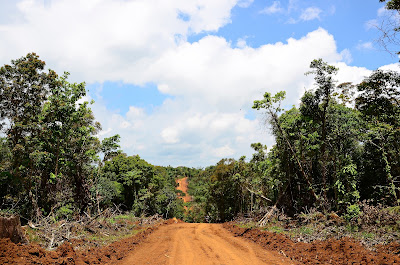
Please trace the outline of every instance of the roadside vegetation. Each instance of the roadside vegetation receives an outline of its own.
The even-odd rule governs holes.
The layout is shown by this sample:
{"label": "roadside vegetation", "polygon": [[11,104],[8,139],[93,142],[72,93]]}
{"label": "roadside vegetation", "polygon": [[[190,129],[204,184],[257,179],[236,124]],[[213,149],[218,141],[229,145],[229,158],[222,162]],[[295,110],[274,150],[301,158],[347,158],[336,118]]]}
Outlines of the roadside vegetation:
{"label": "roadside vegetation", "polygon": [[396,72],[377,70],[359,84],[336,84],[334,77],[337,69],[320,60],[314,60],[310,66],[315,79],[315,86],[306,91],[301,100],[300,106],[285,110],[280,107],[285,95],[283,91],[273,96],[267,92],[263,99],[254,101],[254,108],[265,111],[266,119],[277,142],[269,149],[260,143],[251,144],[254,150],[253,157],[247,162],[245,156],[238,160],[223,159],[214,166],[208,167],[198,175],[190,179],[189,190],[194,198],[194,202],[199,204],[211,221],[227,221],[238,215],[264,211],[271,206],[273,211],[279,209],[289,216],[295,216],[308,209],[315,208],[324,214],[335,212],[347,222],[351,223],[363,213],[359,203],[367,200],[369,205],[382,205],[386,207],[399,206],[400,186],[400,93],[399,89],[400,75]]}

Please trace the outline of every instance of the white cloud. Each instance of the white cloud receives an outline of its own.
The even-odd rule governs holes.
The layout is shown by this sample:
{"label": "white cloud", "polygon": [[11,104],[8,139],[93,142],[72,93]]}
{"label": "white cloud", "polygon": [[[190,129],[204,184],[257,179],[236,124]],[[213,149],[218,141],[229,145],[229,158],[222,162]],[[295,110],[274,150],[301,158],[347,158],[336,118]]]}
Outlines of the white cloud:
{"label": "white cloud", "polygon": [[320,19],[320,15],[322,12],[322,10],[316,7],[309,7],[305,9],[300,16],[300,19],[304,21],[308,21],[316,19]]}
{"label": "white cloud", "polygon": [[[287,9],[285,13],[291,16],[286,21],[287,24],[296,24],[300,22],[315,20],[316,19],[321,20],[320,14],[324,13],[323,10],[317,7],[313,7],[301,8],[297,0],[293,0],[295,1],[289,1],[289,4]],[[325,12],[326,13],[325,14],[333,15],[336,11],[335,6],[331,6],[329,10]],[[298,19],[294,18],[295,17],[297,17],[298,15]]]}
{"label": "white cloud", "polygon": [[255,0],[241,0],[238,2],[238,6],[244,8],[246,8],[250,6],[254,1]]}
{"label": "white cloud", "polygon": [[395,64],[391,64],[380,67],[379,69],[387,71],[389,70],[391,71],[395,71],[400,72],[400,64],[398,63],[393,63]]}
{"label": "white cloud", "polygon": [[384,5],[377,10],[377,17],[374,19],[368,20],[365,24],[365,28],[368,30],[372,29],[376,29],[386,31],[393,28],[395,24],[397,26],[400,20],[400,16],[399,13],[393,10],[387,10]]}
{"label": "white cloud", "polygon": [[228,145],[226,145],[218,148],[214,148],[212,151],[213,155],[217,157],[222,157],[227,158],[235,154],[235,151]]}
{"label": "white cloud", "polygon": [[120,128],[125,129],[131,126],[131,124],[129,122],[125,121],[123,121],[122,123],[121,121]]}
{"label": "white cloud", "polygon": [[98,133],[98,136],[101,137],[106,135],[110,133],[112,130],[111,128],[106,129],[108,130],[104,130],[104,129]]}
{"label": "white cloud", "polygon": [[357,46],[357,49],[362,50],[370,50],[374,49],[372,42],[361,42],[363,43],[359,43]]}
{"label": "white cloud", "polygon": [[247,45],[246,39],[242,38],[239,38],[237,41],[236,46],[239,48],[245,48]]}
{"label": "white cloud", "polygon": [[338,75],[334,78],[339,81],[337,83],[350,82],[354,84],[357,84],[363,81],[363,79],[367,77],[371,74],[371,70],[361,67],[348,66],[347,64],[343,62],[338,62],[340,63],[335,63],[334,65],[339,68]]}
{"label": "white cloud", "polygon": [[377,29],[379,25],[378,23],[379,23],[377,19],[370,19],[372,20],[368,20],[365,24],[365,28],[368,30],[373,29]]}
{"label": "white cloud", "polygon": [[[280,88],[275,85],[280,84],[281,88],[290,86],[294,88],[302,85],[293,80],[286,78],[288,72],[294,72],[302,76],[307,69],[310,61],[315,58],[322,57],[332,60],[339,60],[341,56],[331,50],[336,50],[336,45],[332,36],[322,29],[318,29],[299,40],[290,38],[286,44],[278,43],[271,45],[264,45],[258,48],[247,47],[243,49],[235,49],[223,38],[215,36],[208,36],[192,44],[188,43],[168,52],[157,61],[151,68],[152,75],[151,79],[168,86],[168,90],[162,91],[171,95],[189,97],[194,100],[193,104],[204,101],[208,102],[208,108],[226,111],[238,110],[243,106],[250,106],[254,98],[262,94],[267,87],[271,87],[275,91]],[[297,94],[290,96],[296,98]]]}
{"label": "white cloud", "polygon": [[130,106],[129,109],[128,113],[126,114],[127,118],[131,119],[135,119],[137,117],[142,117],[145,113],[143,108],[136,107],[134,106]]}
{"label": "white cloud", "polygon": [[270,6],[265,7],[264,9],[259,12],[262,14],[271,14],[284,12],[284,10],[281,6],[281,5],[280,1],[274,1],[272,5]]}
{"label": "white cloud", "polygon": [[165,143],[172,144],[177,143],[179,142],[178,131],[175,129],[177,128],[169,127],[162,130],[161,135],[161,136],[165,142]]}
{"label": "white cloud", "polygon": [[[207,36],[194,43],[185,43],[167,51],[155,62],[138,73],[147,77],[146,81],[153,81],[164,94],[172,95],[173,99],[168,99],[150,114],[132,107],[125,116],[116,117],[111,121],[109,115],[99,110],[101,106],[96,106],[95,113],[105,128],[114,128],[118,119],[125,119],[132,124],[142,123],[141,127],[130,127],[119,131],[122,137],[124,150],[129,153],[140,152],[141,156],[155,164],[187,165],[192,166],[215,164],[220,158],[231,156],[238,158],[242,155],[251,156],[250,143],[261,142],[271,147],[273,140],[265,126],[261,113],[253,120],[246,119],[246,115],[255,99],[260,99],[266,90],[272,93],[282,90],[287,90],[286,107],[296,104],[306,88],[312,88],[312,77],[304,75],[313,59],[322,58],[330,63],[338,62],[350,56],[346,51],[338,52],[334,38],[325,29],[318,29],[299,39],[289,38],[287,42],[263,45],[258,48],[247,47],[237,48],[223,38],[215,36]],[[367,69],[348,66],[344,63],[338,63],[340,70],[338,77],[340,81],[360,82],[369,73]]]}
{"label": "white cloud", "polygon": [[[312,87],[312,78],[304,75],[312,59],[321,58],[331,63],[341,61],[349,57],[346,52],[338,53],[334,37],[323,29],[316,30],[299,39],[290,38],[285,42],[272,43],[253,48],[242,42],[233,45],[223,37],[208,35],[193,43],[187,42],[187,37],[198,32],[214,32],[230,22],[231,9],[238,4],[238,0],[142,0],[130,1],[90,0],[86,1],[70,0],[53,1],[44,8],[42,0],[24,0],[18,2],[19,15],[23,18],[0,24],[0,62],[3,64],[34,50],[57,72],[70,71],[72,81],[100,82],[107,81],[116,81],[128,84],[155,84],[161,93],[171,96],[149,113],[137,106],[131,106],[127,112],[122,114],[107,109],[101,99],[92,106],[95,115],[106,130],[98,134],[105,138],[117,133],[121,135],[121,146],[127,154],[137,153],[153,164],[172,165],[203,166],[214,164],[222,157],[231,156],[251,155],[250,143],[261,142],[269,146],[273,145],[273,139],[266,129],[261,114],[254,119],[245,118],[254,100],[262,98],[265,91],[273,93],[282,90],[287,90],[286,106],[297,103],[305,88]],[[346,67],[345,63],[342,71],[355,73],[354,80],[363,73],[363,69]],[[295,7],[297,2],[292,0],[290,6]]]}
{"label": "white cloud", "polygon": [[377,10],[377,16],[381,17],[384,16],[388,15],[388,13],[392,12],[384,7],[386,6],[383,6]]}
{"label": "white cloud", "polygon": [[342,58],[342,62],[343,60],[346,64],[350,64],[353,60],[352,55],[349,49],[344,49],[340,54]]}
{"label": "white cloud", "polygon": [[[23,18],[1,24],[0,45],[0,62],[8,62],[29,52],[35,51],[44,58],[50,67],[60,72],[67,70],[72,72],[72,78],[89,82],[109,80],[120,80],[129,73],[135,73],[137,69],[143,68],[167,49],[175,47],[177,42],[185,42],[188,35],[206,31],[213,32],[230,22],[230,11],[236,5],[238,0],[173,0],[169,1],[157,0],[116,1],[104,0],[63,0],[53,1],[45,7],[42,0],[21,0],[13,2],[14,9],[18,10],[15,16]],[[181,13],[186,14],[189,20],[183,20],[177,15]],[[140,83],[140,78],[134,77],[135,81]]]}

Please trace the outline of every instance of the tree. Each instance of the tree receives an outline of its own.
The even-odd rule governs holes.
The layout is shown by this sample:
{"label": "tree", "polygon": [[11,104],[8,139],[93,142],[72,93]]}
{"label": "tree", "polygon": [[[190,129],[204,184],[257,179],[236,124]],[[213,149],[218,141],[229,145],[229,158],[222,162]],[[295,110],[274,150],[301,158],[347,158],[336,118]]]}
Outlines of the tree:
{"label": "tree", "polygon": [[363,197],[369,196],[375,194],[374,198],[384,197],[385,203],[395,204],[399,204],[400,188],[397,180],[400,176],[400,89],[400,75],[398,72],[377,70],[357,86],[360,93],[356,100],[356,108],[361,112],[364,123],[363,133],[365,144],[365,149],[363,163],[363,179],[365,183],[362,187]]}
{"label": "tree", "polygon": [[332,76],[336,74],[338,70],[336,67],[329,65],[321,59],[311,61],[310,68],[314,69],[306,74],[313,74],[315,75],[314,79],[317,87],[314,93],[316,102],[319,106],[317,114],[321,123],[320,139],[321,143],[321,150],[320,148],[321,156],[320,163],[322,178],[324,203],[326,204],[328,199],[327,174],[327,118],[327,111],[335,89],[334,81]]}
{"label": "tree", "polygon": [[281,122],[279,118],[278,113],[282,111],[280,106],[285,97],[285,91],[280,91],[276,95],[272,97],[270,93],[266,92],[263,100],[255,100],[254,103],[253,108],[258,110],[262,109],[266,109],[267,113],[269,116],[271,124],[275,130],[275,135],[284,139],[284,142],[290,151],[293,159],[295,160],[298,167],[300,171],[302,176],[306,182],[310,192],[314,198],[318,201],[320,200],[313,188],[311,179],[304,169],[302,164],[297,156],[296,151],[292,143],[290,142],[287,134],[281,126]]}
{"label": "tree", "polygon": [[[48,213],[65,204],[74,205],[82,211],[88,206],[90,178],[94,170],[93,162],[97,160],[100,143],[96,136],[101,124],[96,123],[88,102],[78,103],[86,94],[85,83],[76,84],[67,82],[68,72],[59,78],[53,70],[44,71],[45,62],[40,60],[36,54],[31,53],[26,56],[12,61],[10,65],[6,65],[0,68],[0,120],[2,124],[1,129],[6,135],[6,144],[9,151],[7,167],[3,166],[1,175],[8,181],[7,188],[19,203],[21,212],[29,216],[38,216],[44,213]],[[3,194],[3,198],[9,195]]]}
{"label": "tree", "polygon": [[104,138],[101,143],[101,148],[100,146],[101,151],[104,155],[103,161],[107,161],[116,156],[120,154],[123,151],[119,150],[120,146],[119,144],[121,136],[117,134],[113,136],[108,138]]}
{"label": "tree", "polygon": [[[299,108],[294,107],[284,112],[280,107],[280,102],[284,99],[282,91],[273,97],[267,91],[262,101],[255,101],[253,108],[260,109],[266,109],[276,142],[268,155],[265,172],[267,183],[276,187],[280,194],[275,197],[276,204],[284,207],[288,213],[296,213],[305,207],[318,206],[327,211],[332,209],[344,210],[359,200],[359,173],[360,139],[359,135],[360,121],[356,111],[346,106],[351,99],[350,89],[354,86],[348,83],[336,87],[333,77],[338,70],[319,59],[310,63],[311,71],[306,74],[315,74],[315,88],[304,93]],[[342,94],[337,93],[341,88]]]}
{"label": "tree", "polygon": [[11,61],[11,65],[6,65],[0,68],[0,115],[1,129],[6,133],[11,155],[11,174],[16,183],[22,188],[17,192],[26,192],[33,211],[39,215],[39,208],[37,202],[38,180],[37,182],[38,173],[35,169],[35,160],[38,156],[36,150],[41,132],[40,117],[41,111],[51,89],[57,86],[57,74],[50,70],[46,73],[44,70],[45,62],[40,60],[38,56],[34,53],[29,53],[28,55],[19,59]]}

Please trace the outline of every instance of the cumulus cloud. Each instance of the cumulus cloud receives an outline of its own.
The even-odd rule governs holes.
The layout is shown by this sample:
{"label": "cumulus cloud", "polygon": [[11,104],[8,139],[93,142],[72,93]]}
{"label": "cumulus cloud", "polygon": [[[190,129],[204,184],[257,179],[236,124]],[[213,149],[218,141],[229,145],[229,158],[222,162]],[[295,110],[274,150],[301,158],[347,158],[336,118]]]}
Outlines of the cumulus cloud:
{"label": "cumulus cloud", "polygon": [[221,147],[213,149],[212,152],[216,157],[228,157],[233,155],[234,153],[235,155],[235,151],[227,145]]}
{"label": "cumulus cloud", "polygon": [[[60,0],[44,5],[42,0],[20,0],[8,2],[6,6],[12,6],[16,11],[15,16],[22,18],[0,24],[0,61],[9,61],[33,50],[45,58],[49,65],[56,70],[64,70],[73,69],[72,77],[90,82],[109,80],[118,80],[130,73],[135,73],[136,70],[144,67],[166,49],[173,47],[178,43],[186,41],[188,35],[203,32],[213,32],[230,22],[230,11],[238,2],[234,0],[173,0],[169,1],[155,0],[142,0],[132,1],[118,0],[114,1],[106,0]],[[185,14],[188,20],[182,18],[179,14]],[[134,79],[140,82],[139,78]]]}
{"label": "cumulus cloud", "polygon": [[[273,93],[282,90],[287,90],[286,106],[297,103],[305,88],[312,88],[312,77],[303,75],[312,59],[321,58],[331,63],[338,63],[343,60],[349,60],[349,54],[345,52],[339,53],[333,36],[321,28],[307,34],[301,38],[290,38],[286,41],[262,45],[256,48],[248,46],[244,40],[236,45],[213,33],[231,21],[231,9],[239,3],[248,3],[252,1],[220,0],[138,0],[134,1],[120,0],[90,0],[86,1],[70,0],[48,1],[46,5],[40,0],[20,0],[15,7],[18,11],[17,19],[0,24],[0,62],[3,64],[34,50],[57,72],[70,71],[72,81],[98,82],[115,81],[131,84],[155,84],[161,94],[172,95],[148,114],[143,108],[133,104],[125,114],[108,109],[100,98],[92,107],[96,117],[102,124],[104,129],[99,135],[105,138],[117,133],[121,135],[121,146],[127,154],[137,153],[153,164],[172,165],[204,166],[216,163],[219,159],[229,155],[238,158],[243,155],[251,156],[250,143],[261,142],[269,146],[273,145],[273,139],[266,127],[261,114],[248,119],[253,100],[262,98],[265,91]],[[343,77],[355,80],[365,73],[364,69],[349,67],[342,62]],[[186,41],[189,35],[207,31],[209,34],[192,43]],[[310,12],[307,18],[317,17]],[[295,6],[297,2],[292,0],[291,5]]]}
{"label": "cumulus cloud", "polygon": [[161,136],[165,143],[172,144],[177,143],[179,142],[178,131],[173,127],[167,127],[161,131]]}
{"label": "cumulus cloud", "polygon": [[334,64],[339,70],[337,75],[335,78],[338,82],[339,83],[350,82],[354,84],[358,84],[363,81],[363,79],[367,77],[371,74],[371,70],[368,69],[364,67],[359,67],[349,66],[345,63],[343,62],[339,62]]}
{"label": "cumulus cloud", "polygon": [[[336,45],[332,35],[325,30],[319,29],[300,39],[289,38],[286,43],[280,43],[265,45],[255,48],[247,47],[240,49],[235,48],[222,37],[214,36],[208,36],[195,43],[188,43],[168,52],[163,56],[151,67],[152,75],[151,79],[167,85],[168,89],[164,89],[163,92],[175,96],[186,96],[194,99],[193,105],[199,100],[208,102],[208,108],[213,108],[223,111],[237,110],[244,106],[249,106],[254,98],[263,94],[264,90],[270,87],[274,91],[284,88],[289,87],[294,91],[303,84],[291,79],[286,78],[287,73],[295,73],[301,76],[306,71],[311,60],[321,57],[330,60],[340,60],[341,56],[336,53]],[[291,94],[291,100],[299,95]]]}
{"label": "cumulus cloud", "polygon": [[380,67],[379,69],[386,71],[395,71],[400,72],[400,64],[398,63],[393,63],[395,64],[391,64]]}
{"label": "cumulus cloud", "polygon": [[[149,79],[159,84],[158,88],[164,93],[175,97],[167,100],[150,115],[132,108],[126,115],[119,115],[119,119],[126,119],[130,124],[140,123],[144,126],[119,131],[123,139],[130,139],[130,152],[139,152],[154,163],[181,165],[207,165],[216,163],[219,158],[230,156],[238,158],[242,155],[252,156],[249,146],[252,142],[261,142],[269,146],[273,145],[273,138],[270,136],[261,113],[254,119],[246,118],[255,99],[260,99],[265,91],[273,93],[282,90],[287,90],[287,99],[285,105],[289,106],[297,103],[304,90],[312,88],[312,77],[303,75],[308,69],[310,61],[316,58],[322,58],[331,63],[342,61],[347,52],[338,53],[334,38],[325,29],[318,29],[299,39],[290,38],[284,43],[269,44],[254,48],[246,46],[241,48],[233,47],[226,39],[216,36],[207,36],[194,43],[185,43],[167,51],[148,69],[143,69]],[[341,82],[347,81],[358,82],[369,73],[367,69],[348,66],[344,63],[338,63],[340,70],[338,78]],[[108,124],[105,128],[113,128],[114,121],[110,121],[107,114],[100,114],[101,122]],[[144,143],[145,148],[139,149],[139,145]],[[128,113],[140,113],[140,115],[132,115]]]}
{"label": "cumulus cloud", "polygon": [[236,46],[239,48],[245,48],[247,45],[246,38],[239,38],[237,41]]}

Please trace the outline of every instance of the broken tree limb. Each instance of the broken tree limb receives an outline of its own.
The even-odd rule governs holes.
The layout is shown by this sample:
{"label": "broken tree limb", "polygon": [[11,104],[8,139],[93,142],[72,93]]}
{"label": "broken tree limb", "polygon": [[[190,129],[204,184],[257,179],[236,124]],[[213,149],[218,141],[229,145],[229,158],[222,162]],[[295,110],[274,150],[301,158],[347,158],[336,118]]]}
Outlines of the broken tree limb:
{"label": "broken tree limb", "polygon": [[278,203],[279,203],[283,196],[286,192],[289,186],[289,183],[287,183],[285,187],[278,193],[280,194],[274,205],[263,217],[257,224],[259,226],[265,226],[274,213],[278,208],[277,207]]}
{"label": "broken tree limb", "polygon": [[253,194],[257,195],[266,200],[270,202],[272,201],[263,195],[259,193],[252,191],[250,188],[246,187],[247,190]]}
{"label": "broken tree limb", "polygon": [[259,226],[265,226],[268,221],[277,209],[277,204],[275,204],[263,217],[257,224]]}

